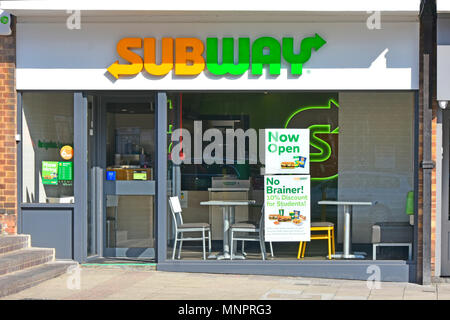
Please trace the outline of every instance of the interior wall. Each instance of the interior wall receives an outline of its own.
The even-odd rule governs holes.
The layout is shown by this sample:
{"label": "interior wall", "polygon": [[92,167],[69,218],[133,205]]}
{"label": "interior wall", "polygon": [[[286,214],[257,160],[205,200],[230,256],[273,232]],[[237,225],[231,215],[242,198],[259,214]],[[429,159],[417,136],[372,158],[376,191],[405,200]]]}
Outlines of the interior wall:
{"label": "interior wall", "polygon": [[[414,131],[414,92],[341,92],[339,96],[340,109],[339,120],[340,129],[339,138],[339,157],[338,200],[369,201],[375,203],[371,206],[355,206],[353,214],[353,243],[371,243],[371,227],[375,222],[396,221],[409,221],[409,217],[405,212],[407,191],[413,191]],[[343,209],[340,207],[338,215],[338,241],[342,242],[343,226]]]}

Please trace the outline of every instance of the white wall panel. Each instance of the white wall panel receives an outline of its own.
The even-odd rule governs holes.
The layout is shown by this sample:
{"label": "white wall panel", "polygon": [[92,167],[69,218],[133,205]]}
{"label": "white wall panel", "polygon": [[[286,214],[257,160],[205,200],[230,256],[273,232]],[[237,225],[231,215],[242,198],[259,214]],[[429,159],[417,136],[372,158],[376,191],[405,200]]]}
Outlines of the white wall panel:
{"label": "white wall panel", "polygon": [[[414,93],[406,92],[401,93],[397,92],[388,93],[372,92],[344,92],[339,94],[339,158],[338,199],[353,201],[371,201],[374,206],[355,206],[353,214],[353,243],[371,243],[371,226],[377,222],[390,222],[409,221],[409,216],[405,214],[406,199],[407,193],[413,190],[414,114]],[[338,214],[338,238],[342,242],[343,228],[343,208],[340,206]]]}

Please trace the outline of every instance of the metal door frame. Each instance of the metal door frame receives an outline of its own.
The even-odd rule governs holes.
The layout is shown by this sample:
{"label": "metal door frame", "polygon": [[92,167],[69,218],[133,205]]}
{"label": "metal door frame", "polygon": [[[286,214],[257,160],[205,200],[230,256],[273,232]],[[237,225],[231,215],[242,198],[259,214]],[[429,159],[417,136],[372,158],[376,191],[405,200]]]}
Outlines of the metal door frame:
{"label": "metal door frame", "polygon": [[[99,254],[104,257],[119,258],[127,258],[136,259],[140,258],[147,259],[155,259],[155,248],[157,244],[156,219],[157,212],[156,199],[156,193],[155,195],[153,229],[154,227],[154,236],[155,240],[153,248],[108,248],[106,241],[107,232],[106,231],[107,226],[106,217],[106,189],[105,185],[106,179],[105,175],[106,169],[106,129],[107,125],[106,112],[106,105],[111,102],[151,102],[155,104],[155,94],[149,93],[110,92],[112,93],[97,93],[93,94],[96,100],[94,125],[94,136],[96,147],[94,147],[96,153],[95,156],[96,161],[94,165],[93,176],[94,189],[96,207],[95,209],[98,220],[97,236],[100,241],[99,248]],[[156,105],[155,107],[155,136],[156,134]],[[156,169],[153,167],[155,176]],[[157,152],[155,147],[155,154]]]}

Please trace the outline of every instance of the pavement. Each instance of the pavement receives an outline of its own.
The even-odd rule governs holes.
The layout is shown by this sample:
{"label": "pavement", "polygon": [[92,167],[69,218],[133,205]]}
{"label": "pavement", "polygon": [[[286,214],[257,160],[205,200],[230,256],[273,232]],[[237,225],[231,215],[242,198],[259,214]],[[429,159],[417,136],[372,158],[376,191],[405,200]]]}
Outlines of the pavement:
{"label": "pavement", "polygon": [[147,270],[99,267],[81,267],[68,273],[15,294],[4,297],[0,300],[42,299],[73,300],[185,300],[276,300],[284,299],[315,300],[415,300],[445,300],[450,299],[450,283],[437,283],[429,286],[407,283],[399,283],[385,282],[379,283],[351,280],[340,280],[271,276],[192,273],[178,273]]}

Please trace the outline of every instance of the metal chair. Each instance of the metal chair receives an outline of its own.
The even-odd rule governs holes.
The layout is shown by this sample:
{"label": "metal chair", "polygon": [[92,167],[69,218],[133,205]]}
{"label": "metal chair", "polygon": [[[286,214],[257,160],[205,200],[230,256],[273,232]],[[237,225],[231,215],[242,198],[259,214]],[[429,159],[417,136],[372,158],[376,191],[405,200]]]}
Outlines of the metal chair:
{"label": "metal chair", "polygon": [[[230,243],[231,260],[233,259],[234,249],[233,250],[234,241],[243,241],[242,248],[244,248],[244,241],[259,241],[260,243],[261,252],[262,256],[262,260],[266,260],[266,253],[264,237],[264,210],[261,210],[261,216],[258,225],[252,223],[246,222],[241,222],[231,225],[230,230],[231,230]],[[248,235],[235,237],[234,233],[253,233],[258,234],[254,236]],[[271,255],[273,256],[272,242],[270,242]]]}
{"label": "metal chair", "polygon": [[[183,223],[182,212],[181,205],[178,197],[169,197],[169,203],[175,228],[175,238],[172,257],[174,261],[177,247],[177,242],[180,241],[180,246],[178,254],[178,259],[180,259],[183,241],[194,241],[203,240],[203,260],[206,260],[206,239],[208,239],[209,254],[211,251],[211,226],[207,223]],[[199,238],[191,237],[185,239],[183,234],[187,232],[201,232],[203,237]],[[208,232],[208,236],[205,235],[206,230]],[[177,236],[180,234],[180,237]]]}
{"label": "metal chair", "polygon": [[[241,250],[242,254],[242,255],[246,256],[247,254],[244,249],[245,245],[245,240],[242,240]],[[272,243],[272,241],[269,241],[269,246],[272,259],[273,258],[274,258],[273,248]],[[252,222],[244,222],[246,223],[255,224]]]}

